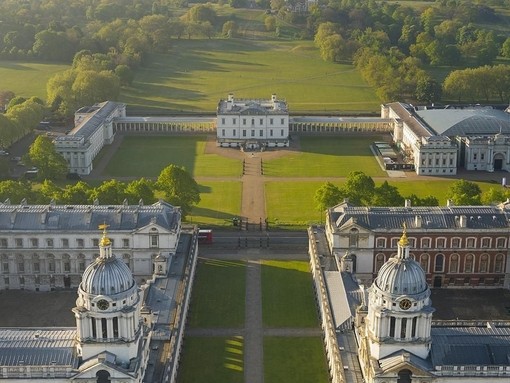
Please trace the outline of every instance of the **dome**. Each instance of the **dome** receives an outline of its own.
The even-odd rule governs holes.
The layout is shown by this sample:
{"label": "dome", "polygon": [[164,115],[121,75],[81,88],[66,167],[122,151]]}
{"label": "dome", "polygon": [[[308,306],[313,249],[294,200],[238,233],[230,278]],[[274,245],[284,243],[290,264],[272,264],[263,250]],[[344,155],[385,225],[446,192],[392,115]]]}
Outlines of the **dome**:
{"label": "dome", "polygon": [[419,294],[427,290],[428,287],[425,274],[419,263],[410,258],[393,257],[388,260],[381,268],[375,281],[375,283],[380,290],[389,294],[398,295],[408,295]]}
{"label": "dome", "polygon": [[124,292],[132,288],[135,282],[130,269],[125,263],[113,256],[108,258],[100,257],[95,260],[92,264],[87,267],[82,277],[81,288],[86,293],[97,295],[113,295]]}

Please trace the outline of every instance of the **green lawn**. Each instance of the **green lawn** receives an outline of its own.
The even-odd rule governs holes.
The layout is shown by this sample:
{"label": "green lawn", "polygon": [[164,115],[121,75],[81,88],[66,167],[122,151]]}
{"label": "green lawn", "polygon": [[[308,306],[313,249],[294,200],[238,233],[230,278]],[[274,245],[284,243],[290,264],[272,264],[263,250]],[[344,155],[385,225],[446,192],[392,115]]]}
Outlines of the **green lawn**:
{"label": "green lawn", "polygon": [[381,136],[364,136],[358,137],[346,136],[338,137],[300,137],[300,151],[286,156],[264,162],[264,175],[268,176],[291,177],[346,177],[351,171],[362,169],[364,173],[370,176],[383,176],[387,174],[382,171],[369,147],[372,142],[384,140]]}
{"label": "green lawn", "polygon": [[238,261],[208,260],[200,259],[198,266],[189,315],[189,326],[197,328],[215,328],[220,327],[235,328],[244,326],[245,312],[245,276],[246,272],[244,262]]}
{"label": "green lawn", "polygon": [[318,326],[318,321],[312,285],[312,278],[309,269],[309,264],[305,261],[264,261],[262,264],[262,290],[263,324],[267,327],[314,327]]}
{"label": "green lawn", "polygon": [[215,181],[208,181],[206,182],[200,182],[200,195],[201,201],[197,206],[193,208],[192,215],[187,217],[188,221],[192,221],[192,223],[197,224],[219,226],[231,226],[232,218],[239,216],[241,207],[241,182]]}
{"label": "green lawn", "polygon": [[196,112],[214,112],[219,100],[231,93],[240,98],[268,98],[273,92],[288,101],[291,112],[302,111],[356,111],[379,111],[380,101],[375,95],[373,89],[364,83],[354,66],[323,61],[320,57],[318,49],[314,47],[313,42],[300,40],[292,41],[279,40],[219,39],[182,39],[172,41],[172,51],[168,54],[153,54],[149,56],[148,65],[137,70],[135,78],[131,88],[121,90],[120,100],[134,106],[133,111],[141,108],[150,109],[155,113]]}
{"label": "green lawn", "polygon": [[157,177],[163,168],[171,164],[182,166],[194,177],[203,176],[239,176],[242,172],[242,162],[212,154],[205,154],[206,136],[125,136],[122,144],[106,167],[103,175],[115,177],[116,176]]}
{"label": "green lawn", "polygon": [[177,382],[182,383],[244,383],[244,370],[243,337],[226,338],[218,337],[211,338],[203,337],[185,337],[183,352],[179,367]]}
{"label": "green lawn", "polygon": [[0,60],[0,78],[1,80],[0,89],[13,91],[18,96],[28,97],[36,96],[44,100],[46,99],[46,84],[49,78],[59,72],[69,69],[70,65],[52,64],[41,63],[18,61],[20,62],[12,61]]}
{"label": "green lawn", "polygon": [[266,337],[264,340],[264,383],[326,383],[330,381],[329,378],[328,369],[322,338],[300,338]]}

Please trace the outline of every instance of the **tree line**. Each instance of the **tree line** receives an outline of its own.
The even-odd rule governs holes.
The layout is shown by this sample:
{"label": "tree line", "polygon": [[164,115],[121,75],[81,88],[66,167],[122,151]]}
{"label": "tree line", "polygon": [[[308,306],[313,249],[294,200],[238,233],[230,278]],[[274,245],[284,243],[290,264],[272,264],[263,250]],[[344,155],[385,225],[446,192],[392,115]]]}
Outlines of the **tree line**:
{"label": "tree line", "polygon": [[[315,193],[314,198],[316,207],[319,211],[323,211],[340,203],[346,199],[355,206],[379,206],[383,207],[398,206],[403,206],[406,199],[409,200],[412,206],[439,206],[439,201],[436,197],[429,195],[421,198],[414,194],[407,196],[402,196],[396,187],[385,181],[379,186],[376,186],[372,178],[360,171],[355,171],[350,173],[344,185],[340,187],[328,182],[322,185]],[[451,200],[457,206],[483,205],[488,205],[500,203],[510,198],[510,190],[502,187],[492,187],[483,193],[480,188],[476,183],[462,179],[452,183],[449,187],[446,194],[447,199]]]}

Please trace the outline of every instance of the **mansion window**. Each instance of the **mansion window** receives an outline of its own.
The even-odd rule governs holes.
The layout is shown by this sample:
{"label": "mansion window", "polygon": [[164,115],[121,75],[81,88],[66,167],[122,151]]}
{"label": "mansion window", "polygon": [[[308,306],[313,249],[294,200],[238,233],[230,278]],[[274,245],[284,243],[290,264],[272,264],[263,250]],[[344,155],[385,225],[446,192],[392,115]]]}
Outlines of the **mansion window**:
{"label": "mansion window", "polygon": [[233,118],[233,124],[236,124],[236,118]]}
{"label": "mansion window", "polygon": [[270,131],[270,137],[273,137],[273,129],[270,129],[269,133]]}
{"label": "mansion window", "polygon": [[83,272],[85,269],[85,256],[83,254],[79,254],[77,258],[78,258],[78,271]]}
{"label": "mansion window", "polygon": [[46,243],[47,247],[52,248],[54,245],[53,239],[50,239],[50,238],[46,240]]}
{"label": "mansion window", "polygon": [[263,130],[260,130],[259,132],[259,136],[262,137],[263,137]]}
{"label": "mansion window", "polygon": [[482,238],[481,243],[481,247],[484,248],[489,248],[490,246],[490,241],[491,239],[486,237],[484,238]]}
{"label": "mansion window", "polygon": [[415,248],[416,246],[416,238],[410,238],[408,239],[409,241],[409,247],[411,248]]}
{"label": "mansion window", "polygon": [[255,125],[255,120],[253,117],[251,120],[251,124],[252,126]]}
{"label": "mansion window", "polygon": [[40,263],[37,261],[36,260],[33,264],[33,270],[35,273],[39,273],[40,271]]}
{"label": "mansion window", "polygon": [[7,262],[2,262],[2,272],[5,273],[9,273],[9,263]]}
{"label": "mansion window", "polygon": [[242,132],[243,137],[246,137],[246,131],[244,128]]}
{"label": "mansion window", "polygon": [[234,130],[232,132],[234,137],[235,135],[236,137],[236,130]]}
{"label": "mansion window", "polygon": [[506,239],[504,238],[497,238],[496,243],[496,247],[499,248],[505,248],[506,244]]}
{"label": "mansion window", "polygon": [[263,126],[263,119],[262,118],[259,120],[261,126],[262,124]]}
{"label": "mansion window", "polygon": [[431,242],[430,238],[422,238],[421,241],[421,247],[424,248],[430,248],[430,242]]}
{"label": "mansion window", "polygon": [[459,255],[457,254],[453,254],[450,258],[450,263],[449,272],[452,273],[457,273],[458,271],[459,259]]}
{"label": "mansion window", "polygon": [[467,238],[466,243],[466,247],[469,248],[474,248],[475,246],[475,238]]}
{"label": "mansion window", "polygon": [[474,257],[472,254],[468,254],[465,258],[464,271],[465,273],[469,273],[473,272],[473,265]]}
{"label": "mansion window", "polygon": [[155,248],[159,247],[159,235],[157,234],[151,234],[150,237],[150,244],[149,244],[151,248]]}
{"label": "mansion window", "polygon": [[282,138],[284,135],[284,131],[285,130],[281,129],[281,134]]}
{"label": "mansion window", "polygon": [[84,246],[84,240],[82,239],[77,239],[77,247],[79,248],[83,248]]}
{"label": "mansion window", "polygon": [[384,238],[377,238],[376,243],[376,247],[379,248],[385,248],[386,246],[386,239]]}
{"label": "mansion window", "polygon": [[460,248],[461,240],[460,238],[452,238],[451,241],[451,247],[454,248]]}
{"label": "mansion window", "polygon": [[19,273],[23,273],[25,270],[24,263],[22,259],[18,261],[18,271]]}
{"label": "mansion window", "polygon": [[123,239],[123,247],[125,248],[129,248],[129,239]]}
{"label": "mansion window", "polygon": [[426,274],[428,271],[429,255],[427,254],[422,254],[420,257],[420,264],[422,268],[425,272]]}
{"label": "mansion window", "polygon": [[482,152],[480,156],[481,160],[484,160],[485,156],[484,152],[483,154]]}
{"label": "mansion window", "polygon": [[489,271],[488,270],[489,256],[486,254],[482,254],[481,258],[480,259],[480,265],[479,270],[481,273],[485,273]]}
{"label": "mansion window", "polygon": [[62,239],[62,247],[64,248],[68,248],[69,246],[69,240],[65,238],[66,239]]}
{"label": "mansion window", "polygon": [[255,131],[253,128],[251,131],[251,137],[254,137],[255,135]]}
{"label": "mansion window", "polygon": [[446,238],[437,238],[436,241],[436,247],[439,248],[445,248],[446,246]]}
{"label": "mansion window", "polygon": [[502,254],[498,254],[496,257],[495,263],[494,272],[499,273],[503,272],[503,263],[504,257]]}
{"label": "mansion window", "polygon": [[8,246],[8,242],[6,238],[0,238],[0,247],[5,248]]}
{"label": "mansion window", "polygon": [[443,272],[444,256],[443,254],[438,254],[435,256],[435,260],[434,271],[437,272]]}
{"label": "mansion window", "polygon": [[477,153],[473,153],[473,160],[477,160]]}
{"label": "mansion window", "polygon": [[36,238],[32,238],[30,239],[31,247],[33,248],[37,248],[38,246],[38,239]]}
{"label": "mansion window", "polygon": [[274,121],[273,117],[272,119],[271,117],[269,121],[271,126],[272,124],[273,126]]}
{"label": "mansion window", "polygon": [[93,247],[95,247],[95,248],[99,246],[99,239],[95,238],[93,240],[92,238]]}
{"label": "mansion window", "polygon": [[23,239],[21,238],[16,238],[15,241],[15,246],[19,248],[23,247]]}

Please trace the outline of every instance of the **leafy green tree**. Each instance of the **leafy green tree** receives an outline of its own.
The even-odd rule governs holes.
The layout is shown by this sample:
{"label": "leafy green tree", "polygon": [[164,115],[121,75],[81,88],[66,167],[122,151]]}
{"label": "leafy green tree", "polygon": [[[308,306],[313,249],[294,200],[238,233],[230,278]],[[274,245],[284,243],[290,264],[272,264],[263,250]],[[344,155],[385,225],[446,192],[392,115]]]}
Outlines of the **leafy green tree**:
{"label": "leafy green tree", "polygon": [[15,97],[15,93],[9,90],[0,90],[0,111],[6,108],[10,101]]}
{"label": "leafy green tree", "polygon": [[30,163],[38,168],[38,177],[43,180],[46,179],[64,179],[68,171],[68,166],[66,161],[60,154],[56,152],[55,148],[51,140],[44,136],[38,136],[32,144],[29,149],[28,155]]}
{"label": "leafy green tree", "polygon": [[481,195],[481,203],[485,205],[489,205],[496,204],[503,202],[510,196],[510,191],[501,187],[492,187],[488,189],[490,190],[484,191]]}
{"label": "leafy green tree", "polygon": [[109,71],[103,71],[99,72],[91,71],[79,71],[77,74],[72,86],[72,90],[76,98],[81,105],[91,105],[98,101],[109,100],[116,100],[120,92],[120,82],[117,76],[113,73]]}
{"label": "leafy green tree", "polygon": [[429,195],[422,198],[419,197],[414,194],[412,194],[409,196],[405,198],[411,201],[412,206],[439,206],[439,200],[434,196]]}
{"label": "leafy green tree", "polygon": [[230,38],[237,36],[238,31],[238,27],[237,23],[231,20],[229,20],[223,24],[222,30],[222,34],[227,37]]}
{"label": "leafy green tree", "polygon": [[275,16],[269,15],[264,18],[264,23],[266,31],[274,32],[276,29],[277,24],[276,20],[277,21]]}
{"label": "leafy green tree", "polygon": [[336,186],[329,182],[324,183],[316,192],[314,196],[315,203],[317,208],[320,212],[324,212],[328,208],[332,207],[338,204],[341,200],[343,196],[341,190]]}
{"label": "leafy green tree", "polygon": [[134,79],[134,73],[129,66],[121,64],[122,65],[118,65],[115,69],[115,75],[119,78],[120,84],[124,86],[128,86],[131,85]]}
{"label": "leafy green tree", "polygon": [[34,201],[34,195],[30,181],[19,181],[7,180],[0,182],[0,201],[5,202],[8,198],[12,204],[19,204],[24,198],[28,201]]}
{"label": "leafy green tree", "polygon": [[217,17],[215,10],[211,6],[203,4],[193,5],[189,10],[186,15],[186,20],[192,22],[196,23],[209,22],[213,25],[215,25]]}
{"label": "leafy green tree", "polygon": [[153,181],[144,178],[140,178],[129,183],[126,187],[125,192],[127,197],[130,202],[135,203],[142,199],[145,204],[150,204],[156,202],[156,197],[155,199],[154,192],[155,186]]}
{"label": "leafy green tree", "polygon": [[371,202],[375,191],[375,184],[373,180],[370,176],[365,175],[362,171],[354,171],[349,174],[345,184],[343,188],[344,195],[348,197],[351,203],[358,205],[368,206]]}
{"label": "leafy green tree", "polygon": [[38,192],[39,203],[44,204],[48,204],[51,200],[55,200],[57,203],[62,202],[62,189],[56,185],[51,180],[45,179],[41,184],[41,186]]}
{"label": "leafy green tree", "polygon": [[21,96],[16,96],[11,99],[7,105],[6,109],[8,110],[14,106],[23,104],[26,100],[27,99]]}
{"label": "leafy green tree", "polygon": [[128,197],[126,193],[126,185],[118,180],[112,179],[104,182],[99,186],[93,189],[90,194],[90,198],[93,200],[97,199],[101,204],[122,204],[124,200]]}
{"label": "leafy green tree", "polygon": [[375,206],[400,206],[404,204],[404,198],[400,194],[397,187],[390,185],[387,181],[383,181],[385,182],[379,186],[374,188],[374,191],[372,199],[371,204]]}
{"label": "leafy green tree", "polygon": [[61,197],[63,203],[72,204],[86,204],[93,201],[90,196],[91,196],[92,190],[88,184],[82,181],[80,181],[75,184],[69,184],[63,189]]}
{"label": "leafy green tree", "polygon": [[434,79],[428,77],[422,78],[417,81],[416,86],[416,90],[415,95],[418,101],[425,101],[428,103],[433,103],[441,100],[442,92],[442,88],[440,84]]}
{"label": "leafy green tree", "polygon": [[468,181],[461,179],[462,180],[455,181],[448,189],[446,197],[454,202],[454,204],[460,206],[479,205],[481,202],[481,190],[479,186],[474,182]]}
{"label": "leafy green tree", "polygon": [[176,206],[180,206],[182,210],[182,214],[185,216],[191,212],[193,205],[194,205],[200,202],[200,193],[198,184],[184,168],[171,164],[162,170],[157,180],[157,188],[163,192],[167,201],[168,202]]}
{"label": "leafy green tree", "polygon": [[57,32],[49,30],[43,30],[35,35],[35,41],[32,49],[35,55],[44,60],[53,61],[67,61],[71,60],[75,52],[75,48],[69,40],[64,32]]}
{"label": "leafy green tree", "polygon": [[508,37],[504,42],[502,45],[501,51],[501,55],[506,58],[510,58],[510,37]]}

